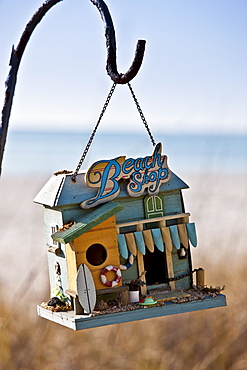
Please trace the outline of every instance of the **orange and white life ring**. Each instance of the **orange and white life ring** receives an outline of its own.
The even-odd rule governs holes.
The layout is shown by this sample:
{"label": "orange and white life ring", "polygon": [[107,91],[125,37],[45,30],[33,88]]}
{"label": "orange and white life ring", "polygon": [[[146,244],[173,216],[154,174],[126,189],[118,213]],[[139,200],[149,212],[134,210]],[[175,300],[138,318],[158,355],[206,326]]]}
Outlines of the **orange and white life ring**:
{"label": "orange and white life ring", "polygon": [[[122,278],[120,269],[117,267],[112,265],[108,265],[102,270],[101,275],[101,279],[102,283],[108,287],[113,287],[119,284]],[[114,271],[116,275],[114,280],[112,281],[108,281],[106,277],[106,276],[109,271]]]}

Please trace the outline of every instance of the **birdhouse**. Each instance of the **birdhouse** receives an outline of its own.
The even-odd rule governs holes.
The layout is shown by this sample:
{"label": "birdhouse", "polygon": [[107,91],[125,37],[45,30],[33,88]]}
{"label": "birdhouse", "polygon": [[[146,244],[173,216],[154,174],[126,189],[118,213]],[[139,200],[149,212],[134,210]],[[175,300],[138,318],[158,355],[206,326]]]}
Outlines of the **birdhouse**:
{"label": "birdhouse", "polygon": [[[34,202],[44,205],[45,235],[49,269],[50,289],[50,300],[38,306],[38,315],[76,330],[191,311],[217,307],[226,305],[226,300],[220,289],[205,288],[203,268],[192,269],[191,250],[197,246],[196,228],[184,206],[182,191],[188,188],[187,184],[169,169],[166,155],[162,155],[162,146],[159,142],[147,156],[134,159],[122,156],[112,159],[97,160],[86,172],[79,172],[75,179],[72,173],[66,171],[55,173],[35,198]],[[132,298],[134,292],[137,298]]]}

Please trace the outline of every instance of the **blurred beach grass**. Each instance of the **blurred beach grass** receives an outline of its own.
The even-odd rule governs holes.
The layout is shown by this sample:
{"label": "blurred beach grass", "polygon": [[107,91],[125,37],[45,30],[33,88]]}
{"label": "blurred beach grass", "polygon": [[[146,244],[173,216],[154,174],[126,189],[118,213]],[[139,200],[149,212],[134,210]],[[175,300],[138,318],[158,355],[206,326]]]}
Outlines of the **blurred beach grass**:
{"label": "blurred beach grass", "polygon": [[76,369],[103,369],[162,370],[166,369],[187,370],[218,369],[243,370],[247,369],[247,315],[246,258],[247,254],[246,241],[246,191],[247,179],[245,175],[230,177],[226,174],[208,176],[202,174],[181,176],[192,188],[184,192],[186,210],[191,213],[191,220],[196,222],[199,242],[198,248],[192,250],[193,267],[205,267],[207,285],[226,285],[227,307],[189,313],[80,331],[76,332],[36,316],[36,305],[49,298],[46,259],[46,248],[44,243],[41,206],[32,204],[32,200],[46,180],[38,177],[33,178],[3,177],[1,181],[1,216],[0,220],[2,237],[0,241],[0,290],[1,294],[0,315],[0,369]]}

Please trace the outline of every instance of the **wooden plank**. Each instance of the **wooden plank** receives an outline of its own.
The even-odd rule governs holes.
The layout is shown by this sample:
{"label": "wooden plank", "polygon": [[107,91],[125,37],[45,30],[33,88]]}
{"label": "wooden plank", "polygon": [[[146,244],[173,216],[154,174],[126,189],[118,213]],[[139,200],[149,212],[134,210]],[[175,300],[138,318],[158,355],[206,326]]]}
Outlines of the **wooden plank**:
{"label": "wooden plank", "polygon": [[150,229],[146,229],[148,230],[144,230],[143,233],[144,241],[146,246],[152,254],[154,251],[154,244],[151,231]]}
{"label": "wooden plank", "polygon": [[96,291],[96,295],[100,295],[112,293],[127,291],[129,290],[129,287],[127,286],[117,286],[113,287],[105,289],[101,289]]}
{"label": "wooden plank", "polygon": [[77,292],[69,289],[64,292],[71,297],[72,305],[75,315],[77,315],[84,314],[84,310],[81,305],[79,301]]}
{"label": "wooden plank", "polygon": [[138,231],[134,232],[134,234],[135,239],[136,243],[136,244],[140,252],[144,255],[146,254],[146,252],[144,240],[143,236],[142,231]]}
{"label": "wooden plank", "polygon": [[[116,229],[108,229],[106,230],[98,230],[84,234],[74,240],[75,249],[76,253],[76,264],[79,269],[79,264],[85,264],[89,267],[91,272],[93,276],[96,289],[102,289],[106,287],[101,281],[100,275],[102,270],[105,266],[112,265],[119,267],[120,263],[119,253],[117,239]],[[106,259],[99,266],[98,264],[94,265],[90,264],[87,258],[87,251],[89,247],[94,244],[100,244],[104,246],[107,251],[106,255]],[[109,279],[114,277],[115,272],[109,272]]]}
{"label": "wooden plank", "polygon": [[226,296],[220,293],[217,297],[208,297],[203,300],[199,300],[177,304],[168,301],[165,305],[158,307],[153,306],[148,309],[143,309],[96,316],[91,317],[87,315],[74,315],[73,312],[52,312],[38,305],[37,310],[39,316],[74,330],[79,330],[115,324],[159,317],[183,313],[196,311],[213,308],[226,306]]}
{"label": "wooden plank", "polygon": [[165,242],[165,247],[167,251],[172,252],[173,247],[172,245],[172,241],[169,227],[161,227],[161,231],[164,244]]}
{"label": "wooden plank", "polygon": [[51,207],[55,206],[57,196],[63,185],[66,175],[61,175],[57,176],[53,175],[44,186],[37,195],[34,199],[34,202],[37,203],[47,205]]}
{"label": "wooden plank", "polygon": [[66,258],[68,274],[69,288],[76,291],[76,282],[77,270],[76,257],[74,247],[74,242],[69,242],[71,243],[66,244],[65,248],[66,252]]}
{"label": "wooden plank", "polygon": [[117,222],[126,222],[127,220],[131,221],[132,220],[145,218],[144,212],[143,201],[142,203],[143,196],[141,196],[137,198],[129,197],[126,193],[126,198],[122,199],[121,198],[121,203],[124,207],[124,209],[116,215]]}
{"label": "wooden plank", "polygon": [[85,264],[81,264],[79,267],[76,280],[78,298],[81,305],[85,310],[88,314],[92,313],[96,303],[96,294],[94,282],[92,275],[89,269]]}
{"label": "wooden plank", "polygon": [[74,219],[75,223],[68,229],[62,231],[58,231],[52,234],[52,239],[58,242],[63,243],[67,243],[71,241],[85,233],[123,209],[122,205],[114,202],[110,202],[98,207],[91,212],[86,214],[75,220]]}
{"label": "wooden plank", "polygon": [[174,292],[158,293],[152,293],[152,296],[154,300],[161,301],[166,301],[173,300],[177,298],[191,297],[191,294],[190,294],[186,292],[176,291],[172,291]]}
{"label": "wooden plank", "polygon": [[102,230],[111,229],[116,227],[116,222],[115,215],[114,215],[110,217],[104,221],[100,223],[88,231],[89,232],[93,232],[98,230]]}
{"label": "wooden plank", "polygon": [[135,240],[134,235],[133,233],[128,233],[124,234],[126,239],[127,245],[130,252],[132,254],[135,256],[137,255],[137,248]]}
{"label": "wooden plank", "polygon": [[151,229],[153,239],[154,243],[158,249],[162,252],[164,252],[164,244],[162,236],[160,229],[161,228],[157,228],[155,229]]}
{"label": "wooden plank", "polygon": [[128,249],[126,241],[124,234],[119,234],[117,235],[118,243],[118,247],[120,255],[125,259],[128,259]]}
{"label": "wooden plank", "polygon": [[[166,259],[167,269],[168,278],[174,278],[174,274],[173,263],[172,255],[171,251],[167,248],[165,248]],[[171,281],[170,280],[169,285],[172,290],[176,290],[175,281]]]}
{"label": "wooden plank", "polygon": [[179,224],[177,225],[178,229],[179,237],[181,242],[185,248],[188,248],[189,244],[186,226],[186,224]]}
{"label": "wooden plank", "polygon": [[[138,249],[137,254],[137,258],[138,272],[139,276],[145,271],[143,255]],[[141,293],[142,295],[146,294],[147,288],[147,287],[148,286],[144,285],[140,287]],[[145,275],[144,274],[141,278],[145,283],[146,281]]]}
{"label": "wooden plank", "polygon": [[[134,262],[132,266],[126,270],[121,270],[122,276],[122,281],[123,285],[128,282],[132,280],[137,278],[138,276],[138,269],[136,257],[135,256]],[[121,264],[123,264],[127,261],[126,260],[122,261],[120,259]]]}
{"label": "wooden plank", "polygon": [[176,249],[180,249],[180,241],[178,231],[177,225],[171,225],[173,226],[169,226],[171,236],[173,244]]}
{"label": "wooden plank", "polygon": [[164,194],[164,201],[166,214],[182,213],[184,212],[181,200],[181,195],[179,189],[178,191],[168,192]]}
{"label": "wooden plank", "polygon": [[113,229],[101,230],[97,230],[93,232],[89,232],[84,234],[80,236],[74,240],[75,249],[77,253],[84,252],[88,249],[87,248],[93,244],[98,243],[103,245],[106,249],[114,247],[118,248],[116,229],[114,227]]}
{"label": "wooden plank", "polygon": [[74,298],[76,298],[78,295],[76,291],[69,289],[65,291],[66,294]]}
{"label": "wooden plank", "polygon": [[174,214],[161,217],[157,217],[148,219],[141,219],[134,221],[117,223],[117,228],[122,227],[133,226],[141,224],[157,222],[160,222],[168,220],[184,218],[190,216],[190,213],[178,213]]}
{"label": "wooden plank", "polygon": [[193,247],[196,247],[197,245],[197,237],[196,232],[195,223],[190,223],[186,224],[187,231],[189,239]]}

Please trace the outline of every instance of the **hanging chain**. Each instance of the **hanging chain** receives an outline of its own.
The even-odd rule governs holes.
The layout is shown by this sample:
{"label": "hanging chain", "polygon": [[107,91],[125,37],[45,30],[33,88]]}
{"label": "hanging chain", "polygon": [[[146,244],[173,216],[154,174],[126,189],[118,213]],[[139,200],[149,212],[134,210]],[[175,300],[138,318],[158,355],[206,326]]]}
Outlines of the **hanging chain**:
{"label": "hanging chain", "polygon": [[155,141],[150,130],[143,113],[141,108],[139,104],[132,88],[130,83],[129,82],[127,83],[133,98],[136,105],[141,118],[148,133],[153,146],[156,146]]}
{"label": "hanging chain", "polygon": [[116,83],[113,83],[113,84],[108,95],[98,120],[85,148],[77,167],[72,176],[72,181],[76,182],[76,177],[84,161],[89,149],[91,145],[95,135],[98,127],[103,116],[107,108],[111,98],[114,92],[116,85]]}
{"label": "hanging chain", "polygon": [[188,273],[178,276],[179,277],[169,278],[168,277],[167,282],[176,281],[182,279],[191,275],[195,272],[200,270],[200,268],[196,269],[195,269]]}
{"label": "hanging chain", "polygon": [[[77,167],[72,176],[72,181],[76,182],[76,177],[83,163],[91,145],[99,125],[104,114],[109,104],[111,98],[114,92],[116,85],[116,83],[114,83],[111,88],[104,105],[102,109],[101,113],[93,131],[90,137],[82,155]],[[155,146],[156,144],[149,127],[147,123],[141,108],[139,104],[132,88],[129,82],[127,83],[135,103],[138,111],[146,129],[150,138],[152,145]]]}

